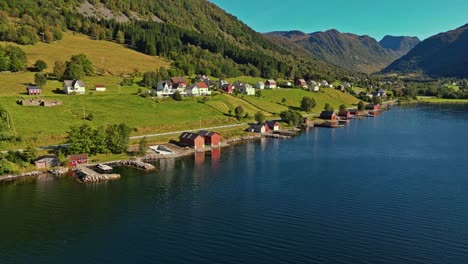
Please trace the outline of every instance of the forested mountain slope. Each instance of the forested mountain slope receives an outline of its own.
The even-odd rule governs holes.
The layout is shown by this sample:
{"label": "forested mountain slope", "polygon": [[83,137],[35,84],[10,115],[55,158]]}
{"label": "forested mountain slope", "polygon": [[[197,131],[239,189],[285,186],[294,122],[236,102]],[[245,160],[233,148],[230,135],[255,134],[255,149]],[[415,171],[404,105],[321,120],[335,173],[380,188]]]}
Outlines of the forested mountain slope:
{"label": "forested mountain slope", "polygon": [[433,36],[421,42],[412,50],[406,55],[393,63],[384,70],[383,73],[393,73],[407,74],[420,73],[435,77],[468,77],[468,24],[459,28]]}
{"label": "forested mountain slope", "polygon": [[334,65],[350,70],[354,70],[366,73],[372,73],[380,70],[386,67],[393,61],[399,57],[399,53],[383,47],[374,39],[368,36],[360,36],[348,33],[342,33],[334,29],[323,32],[317,32],[308,34],[298,31],[274,32],[265,34],[284,42],[289,42],[294,48],[301,47],[311,55]]}
{"label": "forested mountain slope", "polygon": [[96,39],[113,40],[150,55],[158,55],[169,59],[182,74],[205,73],[219,77],[224,76],[248,75],[269,78],[286,77],[325,78],[332,79],[350,73],[310,56],[304,57],[280,46],[256,32],[233,16],[206,0],[123,0],[63,1],[59,0],[43,1],[25,0],[21,1],[11,0],[0,0],[0,39],[25,44],[33,44],[43,38],[47,42],[61,39],[61,30],[71,30],[84,33]]}

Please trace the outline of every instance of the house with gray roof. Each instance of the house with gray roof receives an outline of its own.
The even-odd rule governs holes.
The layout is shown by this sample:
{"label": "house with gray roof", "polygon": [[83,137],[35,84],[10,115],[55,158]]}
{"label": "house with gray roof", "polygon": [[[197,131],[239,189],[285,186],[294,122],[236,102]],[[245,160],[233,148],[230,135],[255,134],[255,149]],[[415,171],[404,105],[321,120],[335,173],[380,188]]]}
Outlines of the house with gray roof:
{"label": "house with gray roof", "polygon": [[65,80],[63,83],[63,89],[64,93],[68,95],[73,94],[85,94],[85,90],[86,86],[84,82],[81,80]]}

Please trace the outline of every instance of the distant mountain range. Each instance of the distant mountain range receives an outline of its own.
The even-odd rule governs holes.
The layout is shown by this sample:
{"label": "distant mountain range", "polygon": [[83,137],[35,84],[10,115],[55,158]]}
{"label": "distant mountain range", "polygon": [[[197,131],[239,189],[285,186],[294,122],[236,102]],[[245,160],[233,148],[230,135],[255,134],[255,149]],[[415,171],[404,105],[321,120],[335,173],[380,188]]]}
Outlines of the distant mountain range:
{"label": "distant mountain range", "polygon": [[266,36],[275,40],[284,46],[289,46],[289,49],[293,51],[311,55],[327,62],[345,69],[369,73],[373,73],[383,69],[391,63],[405,54],[419,43],[419,39],[415,37],[399,37],[387,36],[379,43],[373,38],[367,35],[361,36],[349,33],[341,33],[334,29],[323,32],[317,32],[309,34],[299,31],[281,31],[266,33]]}
{"label": "distant mountain range", "polygon": [[422,41],[417,37],[399,36],[391,36],[387,35],[378,43],[384,48],[389,49],[393,51],[400,57],[405,55],[411,50],[418,44]]}
{"label": "distant mountain range", "polygon": [[468,77],[468,24],[459,28],[430,37],[419,44],[407,54],[387,67],[382,73],[398,73],[402,74],[419,73],[428,75],[434,77]]}

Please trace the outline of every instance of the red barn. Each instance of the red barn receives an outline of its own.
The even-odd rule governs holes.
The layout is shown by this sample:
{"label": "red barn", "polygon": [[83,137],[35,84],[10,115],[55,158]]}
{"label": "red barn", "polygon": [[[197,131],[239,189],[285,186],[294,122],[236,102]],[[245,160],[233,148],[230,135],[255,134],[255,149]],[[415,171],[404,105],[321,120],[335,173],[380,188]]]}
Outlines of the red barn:
{"label": "red barn", "polygon": [[233,88],[232,84],[225,84],[222,86],[222,90],[227,93],[232,94],[233,92]]}
{"label": "red barn", "polygon": [[320,115],[320,119],[328,120],[332,120],[333,121],[338,119],[338,117],[335,113],[334,111],[322,111]]}
{"label": "red barn", "polygon": [[277,85],[276,81],[272,80],[267,80],[265,83],[265,87],[263,88],[269,89],[273,89],[277,87]]}
{"label": "red barn", "polygon": [[218,133],[209,131],[200,130],[198,133],[199,135],[203,136],[205,140],[205,144],[210,146],[213,147],[220,147],[221,137]]}
{"label": "red barn", "polygon": [[87,164],[88,162],[88,154],[78,154],[74,155],[69,155],[68,158],[68,166],[70,167],[74,167],[80,164]]}
{"label": "red barn", "polygon": [[185,145],[192,147],[196,150],[201,149],[203,149],[205,144],[205,140],[204,137],[198,134],[189,132],[183,132],[179,137],[179,142]]}
{"label": "red barn", "polygon": [[41,88],[37,86],[29,86],[28,85],[27,90],[28,95],[40,95],[41,93]]}
{"label": "red barn", "polygon": [[344,118],[350,118],[351,116],[351,115],[350,111],[344,110],[346,111],[340,111],[338,114],[339,117]]}
{"label": "red barn", "polygon": [[365,106],[365,110],[378,111],[380,110],[380,105],[378,104],[368,104]]}
{"label": "red barn", "polygon": [[188,82],[184,79],[186,78],[180,77],[173,77],[172,76],[171,81],[173,88],[183,87],[184,89],[188,84]]}
{"label": "red barn", "polygon": [[301,87],[307,87],[307,84],[305,80],[303,79],[297,79],[295,83],[296,86]]}

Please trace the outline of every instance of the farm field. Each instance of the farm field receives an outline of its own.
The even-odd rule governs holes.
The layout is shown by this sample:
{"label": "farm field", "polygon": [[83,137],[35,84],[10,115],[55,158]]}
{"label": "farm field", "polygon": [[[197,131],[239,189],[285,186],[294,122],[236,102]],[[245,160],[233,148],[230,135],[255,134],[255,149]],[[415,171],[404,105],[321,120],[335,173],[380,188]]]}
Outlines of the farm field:
{"label": "farm field", "polygon": [[315,99],[317,105],[313,108],[312,112],[320,112],[324,107],[326,103],[329,103],[336,111],[339,107],[339,105],[344,104],[350,107],[357,104],[360,101],[357,98],[334,89],[326,88],[316,93],[299,89],[283,89],[267,90],[263,90],[261,99],[270,102],[278,104],[282,104],[282,99],[285,98],[287,106],[291,107],[300,108],[300,102],[304,96],[308,96]]}
{"label": "farm field", "polygon": [[[45,71],[51,73],[55,61],[59,60],[64,61],[69,60],[72,55],[76,55],[82,53],[86,55],[92,62],[94,67],[103,69],[108,73],[115,76],[134,72],[136,70],[143,72],[157,69],[162,66],[169,67],[169,62],[160,57],[147,55],[128,48],[117,43],[103,40],[93,40],[89,37],[78,33],[65,32],[62,40],[49,44],[39,42],[34,45],[19,46],[26,52],[28,60],[28,66],[32,66],[36,60],[41,59],[47,63],[48,67]],[[7,44],[16,45],[13,42]]]}

